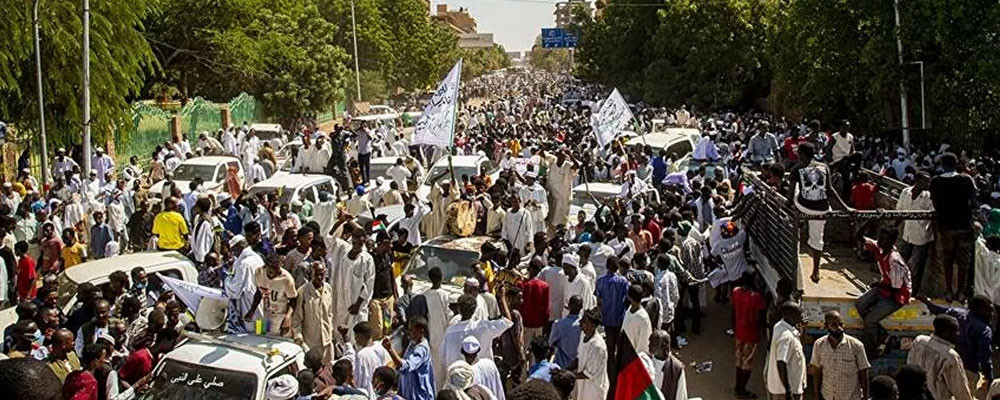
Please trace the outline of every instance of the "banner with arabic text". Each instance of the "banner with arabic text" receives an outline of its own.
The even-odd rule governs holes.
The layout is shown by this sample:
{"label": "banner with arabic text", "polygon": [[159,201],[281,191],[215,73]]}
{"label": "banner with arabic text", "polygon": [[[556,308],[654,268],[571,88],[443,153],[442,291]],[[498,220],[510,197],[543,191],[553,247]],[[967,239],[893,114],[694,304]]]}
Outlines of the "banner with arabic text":
{"label": "banner with arabic text", "polygon": [[459,60],[441,83],[424,109],[421,117],[415,126],[412,145],[430,145],[440,148],[449,148],[453,146],[454,129],[460,85],[460,79],[463,60]]}
{"label": "banner with arabic text", "polygon": [[628,105],[622,97],[617,87],[603,103],[597,113],[593,115],[591,122],[594,133],[601,147],[605,146],[617,137],[633,117]]}

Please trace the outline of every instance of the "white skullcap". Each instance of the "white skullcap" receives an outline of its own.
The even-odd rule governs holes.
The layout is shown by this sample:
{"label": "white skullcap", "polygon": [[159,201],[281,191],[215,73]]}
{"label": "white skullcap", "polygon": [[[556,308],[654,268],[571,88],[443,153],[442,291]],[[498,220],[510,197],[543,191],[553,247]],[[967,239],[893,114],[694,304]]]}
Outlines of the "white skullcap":
{"label": "white skullcap", "polygon": [[567,264],[571,265],[575,267],[579,267],[579,262],[580,262],[579,258],[580,257],[575,254],[570,253],[566,253],[565,255],[564,253],[562,260],[562,264]]}
{"label": "white skullcap", "polygon": [[475,336],[469,336],[464,338],[462,342],[462,351],[467,354],[477,354],[480,350],[480,343]]}
{"label": "white skullcap", "polygon": [[246,242],[245,236],[241,235],[236,235],[229,240],[229,245],[230,247],[234,247],[238,244],[242,242]]}

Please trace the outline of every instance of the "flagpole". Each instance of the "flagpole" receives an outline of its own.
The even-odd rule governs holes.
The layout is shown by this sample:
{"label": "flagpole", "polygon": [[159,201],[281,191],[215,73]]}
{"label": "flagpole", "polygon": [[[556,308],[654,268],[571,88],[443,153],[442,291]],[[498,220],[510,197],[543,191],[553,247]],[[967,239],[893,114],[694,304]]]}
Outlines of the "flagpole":
{"label": "flagpole", "polygon": [[454,106],[452,114],[452,120],[450,136],[450,148],[448,158],[448,162],[451,178],[452,176],[452,187],[457,187],[457,182],[455,182],[455,177],[452,159],[452,156],[456,154],[455,141],[454,142],[455,128],[457,124],[457,117],[459,104],[461,84],[462,59],[460,58],[455,68],[457,68],[457,74]]}

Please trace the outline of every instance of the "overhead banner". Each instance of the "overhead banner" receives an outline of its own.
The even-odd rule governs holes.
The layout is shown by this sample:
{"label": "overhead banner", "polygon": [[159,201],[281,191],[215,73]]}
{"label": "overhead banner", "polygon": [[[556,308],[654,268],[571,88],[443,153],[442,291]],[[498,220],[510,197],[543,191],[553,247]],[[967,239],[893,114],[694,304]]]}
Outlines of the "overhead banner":
{"label": "overhead banner", "polygon": [[618,136],[627,125],[633,116],[627,104],[622,97],[617,87],[603,103],[597,113],[592,116],[592,127],[600,146],[604,147]]}
{"label": "overhead banner", "polygon": [[453,146],[453,140],[455,124],[455,117],[459,92],[462,60],[459,60],[439,86],[425,108],[421,117],[415,127],[412,145],[430,145],[440,148],[449,148]]}

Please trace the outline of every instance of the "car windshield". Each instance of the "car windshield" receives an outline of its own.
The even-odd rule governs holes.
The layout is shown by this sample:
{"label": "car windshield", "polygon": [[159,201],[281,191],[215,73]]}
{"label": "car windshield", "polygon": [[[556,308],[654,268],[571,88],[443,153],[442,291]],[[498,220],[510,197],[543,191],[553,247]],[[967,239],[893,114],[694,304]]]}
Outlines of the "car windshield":
{"label": "car windshield", "polygon": [[178,181],[191,181],[198,177],[207,182],[213,182],[214,180],[217,166],[212,165],[181,164],[172,172],[173,180]]}
{"label": "car windshield", "polygon": [[[448,165],[437,165],[431,168],[428,174],[424,184],[429,186],[434,184],[443,179],[450,179],[449,170]],[[456,179],[461,179],[463,175],[469,176],[470,178],[479,174],[477,167],[460,167],[456,166],[454,169]]]}
{"label": "car windshield", "polygon": [[67,277],[65,272],[58,274],[58,291],[60,294],[58,300],[58,305],[59,309],[65,309],[68,304],[77,294],[77,283],[71,280]]}
{"label": "car windshield", "polygon": [[428,274],[429,266],[441,269],[444,282],[451,282],[457,284],[463,284],[465,279],[471,275],[473,265],[479,260],[480,256],[479,252],[443,248],[434,246],[422,246],[418,248],[417,253],[411,260],[408,273],[413,274],[420,280],[429,281]]}
{"label": "car windshield", "polygon": [[269,188],[259,187],[257,188],[252,188],[249,192],[250,196],[258,196],[274,193],[279,190],[281,196],[278,196],[278,204],[290,204],[294,190],[286,188]]}
{"label": "car windshield", "polygon": [[[586,190],[573,191],[573,196],[571,204],[578,207],[582,207],[586,205],[592,205],[596,207],[598,205]],[[613,193],[601,192],[590,192],[600,201],[601,201],[607,198],[617,196],[618,192]]]}
{"label": "car windshield", "polygon": [[257,386],[257,377],[251,373],[232,371],[209,367],[204,365],[183,363],[175,360],[168,359],[163,362],[163,366],[152,382],[149,390],[142,395],[142,399],[212,400],[247,399],[256,398]]}

